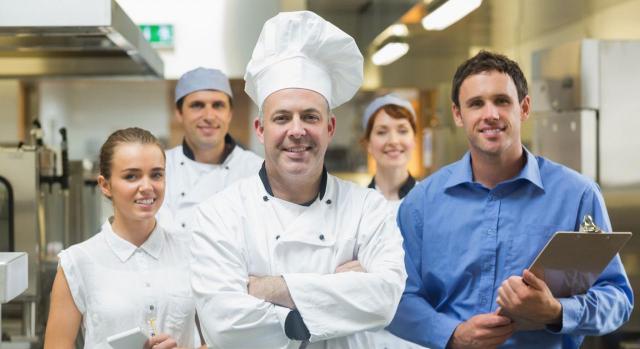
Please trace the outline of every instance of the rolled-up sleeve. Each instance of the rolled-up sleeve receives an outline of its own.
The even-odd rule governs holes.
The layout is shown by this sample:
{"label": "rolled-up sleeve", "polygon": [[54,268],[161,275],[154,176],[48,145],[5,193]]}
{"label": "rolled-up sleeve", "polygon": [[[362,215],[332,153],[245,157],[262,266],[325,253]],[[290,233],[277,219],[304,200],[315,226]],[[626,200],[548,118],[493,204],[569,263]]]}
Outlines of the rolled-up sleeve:
{"label": "rolled-up sleeve", "polygon": [[[549,330],[558,333],[589,335],[601,335],[612,332],[624,324],[629,318],[633,308],[633,293],[627,276],[619,256],[616,256],[609,264],[586,294],[559,299],[563,309],[562,326],[558,331]],[[597,185],[594,183],[586,188],[582,196],[578,218],[580,220],[587,214],[591,215],[596,223],[603,231],[608,232],[612,231],[611,225],[604,201]],[[577,221],[576,229],[581,222]]]}
{"label": "rolled-up sleeve", "polygon": [[427,347],[445,348],[456,327],[460,324],[460,321],[445,314],[437,312],[434,308],[426,299],[425,286],[422,279],[420,269],[422,257],[421,258],[423,243],[422,238],[423,222],[421,213],[413,203],[407,200],[401,205],[398,215],[398,223],[404,239],[405,261],[407,276],[406,286],[394,318],[387,330],[402,338]]}

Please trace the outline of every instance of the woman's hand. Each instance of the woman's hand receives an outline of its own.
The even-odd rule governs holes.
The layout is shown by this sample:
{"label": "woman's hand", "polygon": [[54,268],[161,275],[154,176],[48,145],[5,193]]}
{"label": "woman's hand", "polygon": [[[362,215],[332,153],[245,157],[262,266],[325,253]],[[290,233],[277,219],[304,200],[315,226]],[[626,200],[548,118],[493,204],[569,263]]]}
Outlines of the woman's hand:
{"label": "woman's hand", "polygon": [[144,345],[144,349],[170,349],[177,348],[177,344],[175,340],[166,334],[159,334],[150,338]]}

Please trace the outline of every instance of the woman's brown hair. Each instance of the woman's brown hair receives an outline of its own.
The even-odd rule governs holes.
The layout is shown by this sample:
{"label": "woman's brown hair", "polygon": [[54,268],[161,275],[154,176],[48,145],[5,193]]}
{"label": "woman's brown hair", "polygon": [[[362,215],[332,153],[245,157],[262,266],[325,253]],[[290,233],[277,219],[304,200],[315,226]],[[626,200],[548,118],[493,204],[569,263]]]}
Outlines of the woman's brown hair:
{"label": "woman's brown hair", "polygon": [[361,140],[363,144],[369,141],[375,120],[380,112],[383,111],[390,116],[395,119],[405,119],[409,122],[415,135],[416,132],[416,123],[414,118],[410,111],[403,107],[396,105],[392,104],[388,104],[383,106],[374,112],[367,122],[364,135]]}
{"label": "woman's brown hair", "polygon": [[140,144],[152,144],[158,146],[162,152],[165,159],[166,157],[162,146],[156,137],[150,132],[144,129],[136,127],[121,129],[114,132],[110,135],[102,146],[100,151],[99,164],[99,170],[101,175],[108,180],[111,175],[111,171],[112,163],[116,147],[121,144],[135,143]]}

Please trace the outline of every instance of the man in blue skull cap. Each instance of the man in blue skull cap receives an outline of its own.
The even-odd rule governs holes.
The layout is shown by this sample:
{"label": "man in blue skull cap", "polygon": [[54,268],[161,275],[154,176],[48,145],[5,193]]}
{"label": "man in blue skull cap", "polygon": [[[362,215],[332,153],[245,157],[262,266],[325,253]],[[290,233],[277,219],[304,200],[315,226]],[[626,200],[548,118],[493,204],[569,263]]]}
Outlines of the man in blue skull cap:
{"label": "man in blue skull cap", "polygon": [[253,153],[240,147],[228,133],[233,111],[233,96],[228,77],[219,70],[199,67],[184,74],[179,80],[175,89],[175,116],[184,128],[184,138],[182,144],[166,152],[166,196],[162,207],[158,214],[160,224],[171,232],[187,232],[192,227],[194,207],[237,180],[256,174],[263,160]]}

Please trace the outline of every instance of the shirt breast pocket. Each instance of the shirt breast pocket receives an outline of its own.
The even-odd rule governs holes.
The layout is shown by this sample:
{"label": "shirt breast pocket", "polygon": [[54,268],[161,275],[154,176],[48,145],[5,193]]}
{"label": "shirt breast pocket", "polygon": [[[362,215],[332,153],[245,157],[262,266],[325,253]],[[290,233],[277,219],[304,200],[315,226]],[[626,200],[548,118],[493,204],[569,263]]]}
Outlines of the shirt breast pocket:
{"label": "shirt breast pocket", "polygon": [[185,331],[185,328],[189,328],[188,322],[195,322],[195,302],[193,297],[186,291],[184,292],[178,292],[167,294],[167,309],[164,332],[170,334],[174,339],[178,340]]}
{"label": "shirt breast pocket", "polygon": [[528,268],[556,231],[562,230],[559,226],[552,225],[526,224],[519,234],[515,234],[510,240],[509,249],[507,256],[507,264],[514,275],[521,275],[523,269]]}

